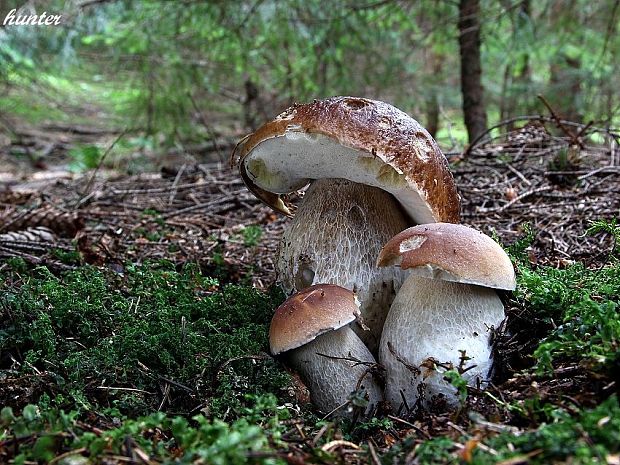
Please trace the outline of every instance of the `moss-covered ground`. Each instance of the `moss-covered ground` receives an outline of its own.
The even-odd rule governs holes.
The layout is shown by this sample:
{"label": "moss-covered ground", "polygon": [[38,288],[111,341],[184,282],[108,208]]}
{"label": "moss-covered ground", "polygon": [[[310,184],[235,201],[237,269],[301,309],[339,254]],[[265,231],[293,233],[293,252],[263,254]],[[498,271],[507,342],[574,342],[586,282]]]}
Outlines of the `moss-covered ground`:
{"label": "moss-covered ground", "polygon": [[[246,463],[501,463],[505,465],[563,463],[620,463],[620,415],[616,379],[620,378],[620,263],[612,251],[606,263],[590,269],[576,263],[560,269],[530,265],[525,252],[527,238],[510,248],[518,273],[518,290],[507,298],[508,324],[498,335],[497,349],[504,368],[498,370],[493,387],[484,393],[470,389],[461,411],[450,413],[412,412],[352,423],[319,418],[307,402],[307,395],[294,376],[268,354],[267,335],[271,314],[284,297],[279,291],[260,292],[248,286],[228,285],[193,266],[157,262],[106,269],[86,266],[55,274],[42,267],[32,267],[17,259],[0,264],[0,406],[0,463],[34,464],[155,463],[227,464]],[[600,224],[592,232],[618,235],[618,226]]]}

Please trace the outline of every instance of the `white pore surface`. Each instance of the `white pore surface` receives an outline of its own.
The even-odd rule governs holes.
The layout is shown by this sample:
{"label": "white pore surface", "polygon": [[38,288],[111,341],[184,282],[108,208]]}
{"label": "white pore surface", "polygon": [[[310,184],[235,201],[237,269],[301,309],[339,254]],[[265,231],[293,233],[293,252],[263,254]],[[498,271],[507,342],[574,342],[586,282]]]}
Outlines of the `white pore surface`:
{"label": "white pore surface", "polygon": [[393,300],[407,273],[396,267],[377,268],[376,260],[383,245],[396,234],[410,225],[395,199],[390,194],[377,188],[366,186],[341,179],[321,179],[313,182],[302,201],[295,216],[286,226],[280,244],[276,265],[280,283],[286,293],[291,294],[311,285],[324,283],[335,284],[355,291],[359,300],[362,319],[368,330],[364,330],[358,323],[353,323],[353,328],[372,352],[376,353],[384,321]]}
{"label": "white pore surface", "polygon": [[[292,367],[297,370],[310,391],[312,401],[318,409],[326,414],[345,403],[351,393],[355,391],[359,380],[363,377],[360,387],[368,393],[369,403],[365,413],[371,413],[382,399],[382,392],[377,383],[369,373],[365,373],[368,366],[357,364],[353,361],[325,357],[318,354],[342,358],[355,359],[365,362],[375,363],[375,359],[359,338],[349,327],[346,326],[336,331],[331,331],[318,337],[311,343],[289,352],[289,362]],[[335,416],[343,416],[347,414],[348,409],[344,407],[337,412]]]}
{"label": "white pore surface", "polygon": [[340,178],[383,189],[396,197],[413,220],[419,224],[436,222],[425,198],[420,197],[420,193],[413,182],[409,183],[403,174],[368,152],[357,150],[340,145],[335,139],[323,135],[300,132],[296,126],[282,136],[266,140],[258,145],[245,159],[247,173],[255,184],[268,191],[276,193],[289,193],[302,188],[314,179],[331,178]]}
{"label": "white pore surface", "polygon": [[[386,370],[386,398],[397,411],[402,404],[401,390],[410,408],[414,406],[422,393],[422,405],[427,405],[435,395],[443,394],[449,406],[456,407],[458,403],[455,387],[443,380],[441,374],[421,364],[430,357],[441,363],[452,363],[456,369],[460,364],[461,350],[465,350],[470,359],[464,363],[464,368],[477,365],[462,375],[474,387],[479,379],[483,388],[487,382],[492,363],[490,341],[491,327],[498,328],[504,317],[503,304],[494,290],[478,286],[410,276],[403,285],[394,301],[386,319],[379,349],[379,360]],[[396,354],[409,364],[420,369],[421,374],[417,375],[396,359],[387,346],[390,341]]]}

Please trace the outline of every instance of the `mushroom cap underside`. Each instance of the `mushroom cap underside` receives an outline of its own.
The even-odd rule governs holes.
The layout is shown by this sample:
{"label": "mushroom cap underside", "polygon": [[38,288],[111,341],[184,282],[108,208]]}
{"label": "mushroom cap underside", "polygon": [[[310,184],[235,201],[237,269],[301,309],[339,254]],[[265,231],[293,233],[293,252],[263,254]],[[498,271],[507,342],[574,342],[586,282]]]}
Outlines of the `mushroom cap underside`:
{"label": "mushroom cap underside", "polygon": [[317,284],[304,289],[287,299],[276,311],[272,319],[269,334],[270,349],[273,355],[277,355],[304,345],[310,342],[320,335],[329,331],[336,330],[354,321],[359,316],[359,307],[354,292],[334,284]]}
{"label": "mushroom cap underside", "polygon": [[517,287],[514,269],[509,257],[499,244],[483,233],[467,226],[448,223],[432,223],[415,226],[402,231],[385,244],[377,261],[378,266],[390,266],[397,265],[404,269],[408,269],[414,275],[499,289],[513,290]]}
{"label": "mushroom cap underside", "polygon": [[369,99],[350,97],[335,97],[293,106],[240,142],[233,153],[233,161],[238,162],[241,175],[248,188],[261,200],[277,211],[292,216],[292,210],[280,195],[299,190],[314,179],[339,178],[378,187],[394,195],[415,223],[441,222],[459,222],[460,203],[455,184],[445,157],[429,133],[409,115],[386,103]]}

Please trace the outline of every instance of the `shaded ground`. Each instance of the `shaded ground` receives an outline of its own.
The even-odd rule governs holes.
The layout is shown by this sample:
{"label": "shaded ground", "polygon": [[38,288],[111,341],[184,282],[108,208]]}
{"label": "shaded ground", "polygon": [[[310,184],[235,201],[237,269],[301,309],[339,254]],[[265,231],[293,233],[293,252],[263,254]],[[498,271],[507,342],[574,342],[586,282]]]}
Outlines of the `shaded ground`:
{"label": "shaded ground", "polygon": [[[274,281],[273,259],[285,220],[255,200],[226,162],[190,163],[195,158],[176,153],[160,161],[161,171],[130,176],[101,168],[96,174],[77,175],[67,171],[61,157],[37,158],[37,162],[48,168],[32,171],[31,161],[15,162],[15,152],[32,150],[27,145],[2,149],[0,166],[4,166],[3,188],[0,192],[0,257],[21,256],[29,260],[61,268],[65,266],[49,252],[54,248],[72,252],[74,239],[84,262],[101,265],[119,263],[125,260],[139,262],[151,258],[166,258],[176,263],[195,262],[208,269],[224,267],[235,280],[247,276],[258,288],[266,287]],[[591,220],[612,218],[620,214],[620,169],[617,151],[618,136],[607,131],[577,126],[574,131],[585,130],[579,140],[551,135],[540,122],[533,121],[522,129],[500,135],[471,147],[467,155],[453,157],[453,169],[461,196],[463,222],[490,234],[494,231],[505,245],[524,235],[524,226],[529,224],[538,234],[530,254],[532,263],[562,265],[577,259],[593,266],[606,258],[611,246],[611,237],[584,237]],[[83,128],[74,136],[81,142],[102,136],[95,130]],[[45,146],[62,147],[73,137],[65,132],[55,137],[62,142],[47,141]],[[223,150],[231,144],[219,144],[217,153],[211,149],[211,157],[223,157]],[[49,228],[27,233],[28,228]],[[602,144],[587,142],[596,137]]]}
{"label": "shaded ground", "polygon": [[[195,263],[210,276],[267,289],[275,280],[273,262],[278,240],[286,221],[255,200],[225,161],[199,163],[176,153],[157,172],[129,175],[101,167],[96,174],[76,175],[67,170],[62,152],[72,144],[70,136],[58,152],[52,152],[38,171],[28,174],[40,160],[29,156],[15,161],[15,152],[29,145],[4,146],[1,157],[4,189],[0,192],[0,258],[21,258],[57,271],[76,269],[87,262],[123,274],[126,264],[165,259],[176,265]],[[605,265],[614,242],[609,234],[585,235],[591,220],[615,218],[620,212],[620,169],[616,152],[618,136],[607,131],[579,126],[570,126],[578,138],[563,130],[557,137],[554,122],[541,118],[547,128],[534,121],[522,129],[486,138],[472,147],[466,155],[455,154],[450,158],[463,201],[463,221],[490,234],[495,233],[506,246],[527,235],[526,223],[538,234],[524,255],[530,264],[563,269],[573,261],[581,261],[594,270]],[[497,352],[505,368],[496,374],[495,385],[484,394],[472,389],[465,409],[455,414],[404,412],[388,417],[390,425],[373,425],[344,434],[333,425],[294,419],[282,426],[288,453],[274,454],[290,463],[330,462],[335,456],[345,463],[380,463],[376,456],[407,437],[408,444],[392,451],[407,450],[406,463],[423,463],[426,440],[439,436],[449,439],[448,450],[466,461],[473,449],[481,448],[492,457],[501,453],[487,445],[499,432],[518,436],[553,417],[544,402],[573,413],[596,406],[617,390],[613,372],[603,372],[568,357],[555,361],[551,371],[519,373],[535,364],[532,354],[541,339],[554,328],[554,321],[542,309],[524,306],[522,299],[507,300],[508,325],[497,332]],[[46,388],[48,374],[0,380],[0,385],[14,387],[24,403]],[[103,137],[111,144],[115,136],[82,129],[79,143],[91,143]],[[77,425],[87,431],[116,427],[103,417]],[[533,449],[520,459],[503,462],[512,465],[525,462],[543,452]],[[125,443],[123,450],[137,462],[135,445]],[[303,387],[295,386],[297,399],[303,398]],[[41,153],[35,137],[32,152]],[[320,451],[334,455],[322,457]]]}

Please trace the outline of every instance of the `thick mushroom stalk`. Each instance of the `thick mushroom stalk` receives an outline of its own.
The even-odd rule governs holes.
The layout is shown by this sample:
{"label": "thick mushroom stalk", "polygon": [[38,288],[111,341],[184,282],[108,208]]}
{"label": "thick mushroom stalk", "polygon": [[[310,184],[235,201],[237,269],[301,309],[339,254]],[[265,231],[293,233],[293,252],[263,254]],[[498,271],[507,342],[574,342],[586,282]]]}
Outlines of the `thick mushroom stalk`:
{"label": "thick mushroom stalk", "polygon": [[487,236],[466,226],[440,223],[412,227],[402,232],[386,244],[378,259],[379,266],[398,265],[403,269],[410,269],[411,273],[401,288],[392,305],[385,322],[379,350],[379,360],[386,370],[386,398],[396,410],[405,403],[410,409],[418,403],[425,406],[436,399],[444,400],[449,408],[458,405],[457,390],[440,374],[443,370],[452,368],[462,373],[469,385],[483,387],[487,384],[493,362],[492,357],[491,336],[493,329],[498,327],[504,318],[503,304],[493,289],[514,289],[516,285],[514,271],[510,260],[501,247]]}
{"label": "thick mushroom stalk", "polygon": [[382,399],[381,389],[371,373],[377,362],[364,344],[348,325],[355,320],[359,312],[354,293],[341,287],[329,284],[312,286],[292,296],[277,309],[270,326],[270,344],[271,352],[276,355],[286,352],[285,359],[289,365],[298,372],[310,391],[311,399],[317,408],[326,413],[334,412],[337,416],[346,416],[353,410],[346,408],[352,393],[358,392],[368,400],[367,406],[363,409],[363,413],[370,414],[375,411],[378,404]]}
{"label": "thick mushroom stalk", "polygon": [[287,294],[313,283],[332,282],[356,290],[362,306],[362,320],[371,330],[365,333],[355,329],[374,352],[384,319],[401,279],[398,271],[376,272],[374,260],[382,244],[397,232],[413,224],[439,221],[459,222],[459,200],[446,158],[428,132],[407,114],[384,102],[354,97],[335,97],[293,106],[242,140],[233,151],[232,160],[237,163],[244,183],[257,197],[277,211],[292,217],[294,210],[283,195],[311,185],[297,213],[297,217],[285,233],[278,262],[278,274]]}
{"label": "thick mushroom stalk", "polygon": [[384,244],[393,236],[407,227],[408,222],[395,199],[388,193],[377,188],[341,179],[323,179],[312,182],[295,216],[285,229],[281,243],[276,266],[280,283],[288,295],[317,283],[331,283],[355,291],[360,302],[361,322],[352,323],[352,328],[372,352],[376,353],[387,311],[404,279],[405,273],[396,267],[380,268],[376,267],[376,258]]}
{"label": "thick mushroom stalk", "polygon": [[363,391],[362,395],[368,395],[368,406],[364,411],[369,414],[376,409],[378,403],[382,398],[381,390],[374,379],[370,369],[376,362],[372,355],[350,327],[346,326],[335,331],[318,336],[314,341],[290,352],[286,361],[297,370],[310,392],[313,403],[321,411],[327,413],[340,409],[336,416],[344,416],[349,409],[345,408],[352,393],[356,391]]}
{"label": "thick mushroom stalk", "polygon": [[[460,370],[470,386],[485,387],[492,364],[490,337],[493,328],[497,328],[504,318],[504,306],[494,291],[484,287],[411,276],[402,287],[390,310],[383,335],[379,357],[386,371],[386,398],[396,410],[405,398],[410,409],[421,397],[422,405],[427,405],[434,397],[441,396],[450,408],[458,406],[457,389],[444,379],[442,372],[446,369]],[[412,371],[414,366],[420,373]]]}

